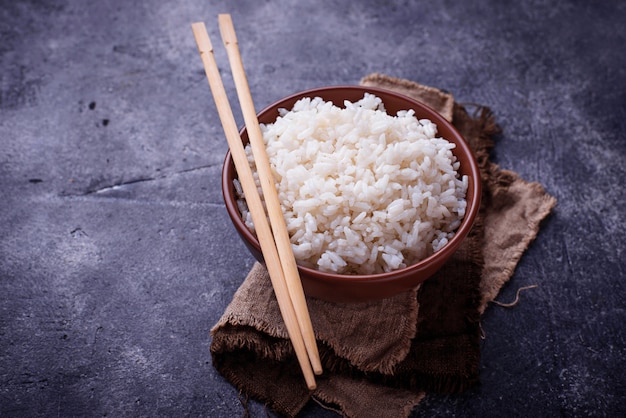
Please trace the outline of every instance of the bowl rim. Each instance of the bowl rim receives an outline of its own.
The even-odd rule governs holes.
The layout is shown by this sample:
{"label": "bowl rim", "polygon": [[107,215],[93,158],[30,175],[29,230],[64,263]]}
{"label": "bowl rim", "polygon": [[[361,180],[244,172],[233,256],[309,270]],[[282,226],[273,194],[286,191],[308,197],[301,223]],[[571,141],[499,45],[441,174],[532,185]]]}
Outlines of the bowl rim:
{"label": "bowl rim", "polygon": [[[468,173],[468,182],[472,183],[472,196],[466,196],[466,201],[472,202],[454,236],[440,250],[417,262],[402,268],[386,272],[370,274],[345,274],[322,271],[298,264],[298,269],[303,272],[318,279],[330,282],[340,281],[344,282],[369,284],[386,282],[395,280],[399,275],[406,276],[426,269],[436,260],[442,258],[446,259],[454,253],[469,233],[473,226],[480,207],[482,188],[480,172],[474,153],[467,142],[454,125],[431,107],[418,100],[400,93],[377,87],[346,85],[330,85],[308,89],[294,93],[275,101],[256,113],[260,119],[264,114],[286,106],[282,104],[305,97],[315,97],[331,90],[346,90],[364,93],[368,92],[376,95],[393,96],[402,101],[407,102],[433,116],[427,118],[437,125],[439,132],[441,123],[456,137],[455,144],[464,154],[468,155],[469,167],[466,167]],[[259,253],[261,248],[257,238],[247,227],[243,221],[236,204],[232,208],[228,201],[225,187],[232,188],[227,182],[226,175],[229,163],[236,174],[232,160],[230,150],[225,155],[222,173],[222,185],[224,198],[229,213],[233,210],[239,215],[236,219],[235,226],[244,237]],[[240,137],[247,136],[245,124],[239,131]],[[443,138],[449,141],[451,138]]]}

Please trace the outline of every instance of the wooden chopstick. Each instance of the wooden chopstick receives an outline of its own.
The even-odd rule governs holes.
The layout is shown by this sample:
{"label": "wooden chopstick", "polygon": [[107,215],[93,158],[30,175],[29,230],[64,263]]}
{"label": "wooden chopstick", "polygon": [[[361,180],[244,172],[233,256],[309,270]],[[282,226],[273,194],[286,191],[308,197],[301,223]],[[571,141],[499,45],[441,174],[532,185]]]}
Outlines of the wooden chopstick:
{"label": "wooden chopstick", "polygon": [[275,292],[279,307],[282,316],[308,388],[312,390],[316,388],[315,378],[294,308],[290,297],[279,256],[265,212],[245,152],[238,130],[221,78],[213,52],[213,47],[203,22],[192,23],[192,28],[206,74],[231,153],[247,202],[261,247],[267,269]]}
{"label": "wooden chopstick", "polygon": [[317,347],[304,293],[277,192],[265,146],[256,113],[238,46],[235,30],[230,14],[219,14],[218,19],[221,36],[227,52],[235,85],[242,110],[244,119],[263,193],[274,237],[283,269],[289,292],[314,372],[318,374],[323,373]]}

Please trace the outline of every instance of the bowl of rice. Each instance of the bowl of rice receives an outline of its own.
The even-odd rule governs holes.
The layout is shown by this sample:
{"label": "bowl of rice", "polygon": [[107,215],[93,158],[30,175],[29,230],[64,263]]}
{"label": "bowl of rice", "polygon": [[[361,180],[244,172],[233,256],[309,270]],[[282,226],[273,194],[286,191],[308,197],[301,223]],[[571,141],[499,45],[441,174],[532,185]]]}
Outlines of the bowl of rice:
{"label": "bowl of rice", "polygon": [[[426,280],[439,270],[458,248],[471,229],[480,205],[481,187],[479,170],[471,149],[451,123],[429,107],[411,98],[384,89],[356,86],[336,86],[307,90],[282,99],[259,112],[258,117],[286,223],[305,293],[309,296],[337,302],[359,302],[383,299],[411,289]],[[226,208],[233,225],[247,247],[258,261],[263,262],[263,257],[229,151],[222,170],[222,188]],[[240,132],[244,145],[249,141],[244,127]],[[254,160],[248,145],[246,149],[254,173]]]}

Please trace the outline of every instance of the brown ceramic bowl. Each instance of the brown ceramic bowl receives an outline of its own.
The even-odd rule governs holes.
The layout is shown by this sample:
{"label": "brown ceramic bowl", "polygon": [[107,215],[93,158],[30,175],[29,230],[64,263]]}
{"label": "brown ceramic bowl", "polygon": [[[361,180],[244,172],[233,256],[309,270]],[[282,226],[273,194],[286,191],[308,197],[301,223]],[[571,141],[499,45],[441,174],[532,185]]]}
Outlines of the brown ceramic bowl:
{"label": "brown ceramic bowl", "polygon": [[[427,279],[440,269],[457,249],[468,234],[473,224],[480,205],[481,187],[478,166],[467,143],[454,127],[438,113],[418,101],[390,91],[367,87],[353,86],[339,86],[318,88],[298,93],[280,100],[258,113],[259,123],[272,123],[278,115],[278,108],[291,109],[296,101],[303,97],[320,97],[326,101],[330,101],[342,107],[344,100],[355,101],[360,100],[365,92],[369,92],[381,98],[388,113],[394,115],[400,110],[414,109],[417,118],[428,118],[438,126],[438,135],[457,145],[453,152],[460,162],[460,173],[469,177],[469,183],[466,199],[467,203],[466,214],[454,237],[440,250],[422,261],[404,268],[385,273],[368,275],[346,275],[330,273],[299,266],[300,275],[305,293],[309,296],[337,302],[358,302],[382,299],[409,290]],[[228,213],[237,231],[250,251],[257,260],[264,262],[257,237],[245,226],[237,207],[233,181],[236,177],[236,171],[229,152],[226,156],[222,174],[223,195]],[[240,133],[244,144],[249,141],[244,127]]]}

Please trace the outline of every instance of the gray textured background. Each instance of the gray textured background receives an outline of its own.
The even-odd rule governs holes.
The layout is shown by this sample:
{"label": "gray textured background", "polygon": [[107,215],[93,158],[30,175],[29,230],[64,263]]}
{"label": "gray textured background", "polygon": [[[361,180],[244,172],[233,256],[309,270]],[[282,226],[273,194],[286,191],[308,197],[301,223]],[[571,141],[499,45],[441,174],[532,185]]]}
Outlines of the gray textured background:
{"label": "gray textured background", "polygon": [[[331,1],[80,1],[64,0],[34,1],[2,0],[0,12],[0,417],[69,416],[241,416],[243,411],[237,391],[214,372],[209,355],[209,333],[253,262],[230,226],[221,198],[220,169],[227,147],[189,25],[200,19],[208,24],[232,103],[237,103],[217,27],[217,13],[229,12],[233,16],[257,109],[295,91],[331,84],[356,84],[363,75],[380,72],[449,90],[460,101],[489,105],[503,129],[492,157],[497,163],[545,186],[560,202],[499,298],[510,302],[520,286],[537,284],[513,310],[492,306],[484,316],[480,387],[458,396],[428,396],[414,416],[625,416],[623,365],[626,359],[624,246],[626,85],[626,4],[622,1]],[[302,416],[335,416],[312,404]],[[264,406],[251,402],[252,416],[265,416]]]}

